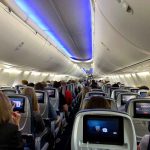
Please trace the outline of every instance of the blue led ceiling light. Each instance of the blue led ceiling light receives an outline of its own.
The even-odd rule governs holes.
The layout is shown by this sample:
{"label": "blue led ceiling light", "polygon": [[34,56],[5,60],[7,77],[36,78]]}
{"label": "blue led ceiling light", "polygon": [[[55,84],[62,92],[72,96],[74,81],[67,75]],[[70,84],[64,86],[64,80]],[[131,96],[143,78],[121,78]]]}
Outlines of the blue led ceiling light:
{"label": "blue led ceiling light", "polygon": [[84,8],[85,18],[85,23],[88,40],[88,43],[89,47],[87,51],[86,49],[87,59],[78,59],[78,57],[73,55],[72,51],[65,46],[66,45],[62,42],[61,37],[58,36],[60,35],[56,35],[56,29],[51,29],[48,25],[47,27],[46,21],[42,19],[42,15],[40,15],[40,13],[35,6],[36,6],[34,1],[33,3],[33,0],[15,0],[16,4],[24,11],[27,16],[45,32],[56,44],[61,50],[73,60],[83,61],[92,60],[92,18],[91,5],[91,1],[89,0],[83,0],[82,6],[83,5],[84,5],[83,10]]}

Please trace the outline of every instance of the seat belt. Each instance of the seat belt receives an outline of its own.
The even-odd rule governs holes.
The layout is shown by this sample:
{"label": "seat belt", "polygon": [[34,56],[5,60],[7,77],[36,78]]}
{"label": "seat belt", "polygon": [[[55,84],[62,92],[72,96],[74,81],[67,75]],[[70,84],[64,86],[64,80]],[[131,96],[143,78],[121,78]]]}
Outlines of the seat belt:
{"label": "seat belt", "polygon": [[147,150],[150,150],[150,135],[149,137],[149,141],[148,145]]}

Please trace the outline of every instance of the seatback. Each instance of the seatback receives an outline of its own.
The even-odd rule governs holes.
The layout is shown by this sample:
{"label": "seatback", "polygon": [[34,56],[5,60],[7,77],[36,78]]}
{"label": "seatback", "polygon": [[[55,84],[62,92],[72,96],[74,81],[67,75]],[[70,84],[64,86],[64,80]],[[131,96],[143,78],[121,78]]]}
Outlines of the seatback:
{"label": "seatback", "polygon": [[129,115],[122,113],[114,111],[104,110],[84,110],[86,111],[81,111],[77,114],[75,119],[72,133],[71,144],[71,150],[119,150],[123,149],[124,150],[137,150],[136,136],[135,133],[134,127],[131,119]]}
{"label": "seatback", "polygon": [[102,89],[91,89],[92,93],[93,91],[96,92],[103,92]]}
{"label": "seatback", "polygon": [[87,93],[86,92],[85,98],[93,96],[101,96],[106,97],[108,95],[106,93],[97,91],[92,91]]}
{"label": "seatback", "polygon": [[139,89],[140,88],[130,88],[130,92],[137,93],[138,93]]}
{"label": "seatback", "polygon": [[14,111],[18,111],[21,115],[21,116],[20,125],[19,123],[20,130],[22,133],[26,133],[30,134],[31,132],[31,110],[30,103],[28,97],[22,95],[12,94],[13,95],[8,95],[8,96],[10,100],[11,101],[15,104]]}
{"label": "seatback", "polygon": [[126,107],[126,111],[131,117],[134,124],[135,129],[137,138],[137,141],[140,142],[142,138],[145,134],[149,134],[149,129],[148,131],[150,119],[150,98],[138,98],[136,99],[131,100],[127,103]]}
{"label": "seatback", "polygon": [[40,111],[42,118],[48,118],[49,107],[48,96],[48,95],[47,91],[37,90],[35,90],[36,95],[38,99],[38,103],[40,108]]}
{"label": "seatback", "polygon": [[13,88],[10,86],[6,86],[8,85],[4,86],[6,85],[2,86],[0,86],[0,89],[10,88],[8,89],[12,88],[11,89]]}
{"label": "seatback", "polygon": [[5,95],[16,94],[18,92],[14,89],[10,88],[2,88],[4,89],[0,89],[0,91],[2,91]]}
{"label": "seatback", "polygon": [[102,86],[102,90],[106,93],[108,93],[109,89],[111,88],[111,84],[105,84]]}
{"label": "seatback", "polygon": [[113,89],[111,96],[111,98],[117,100],[117,98],[120,93],[124,93],[129,92],[128,90],[118,89],[114,90]]}
{"label": "seatback", "polygon": [[[105,101],[106,99],[109,103],[110,101],[111,108],[109,109],[114,110],[118,110],[117,107],[117,106],[114,100],[109,98],[105,98]],[[84,110],[82,109],[86,109],[84,108],[87,102],[90,101],[90,97],[88,97],[83,100],[81,106],[82,104],[81,109]],[[100,96],[99,96],[100,98],[102,97]]]}
{"label": "seatback", "polygon": [[18,92],[19,93],[23,92],[21,91],[27,86],[23,85],[16,85],[15,88]]}
{"label": "seatback", "polygon": [[110,87],[108,90],[108,96],[111,97],[111,95],[114,89],[115,90],[120,88],[118,87]]}
{"label": "seatback", "polygon": [[150,90],[143,90],[141,89],[138,91],[139,97],[144,98],[144,97],[148,97],[148,91]]}
{"label": "seatback", "polygon": [[52,105],[56,111],[59,111],[59,94],[58,89],[54,88],[49,88],[51,89],[45,90],[48,92],[48,96],[50,101]]}
{"label": "seatback", "polygon": [[138,97],[138,94],[136,93],[128,92],[126,93],[120,93],[117,98],[117,107],[120,108],[120,107],[125,106],[126,103],[131,99],[133,99]]}

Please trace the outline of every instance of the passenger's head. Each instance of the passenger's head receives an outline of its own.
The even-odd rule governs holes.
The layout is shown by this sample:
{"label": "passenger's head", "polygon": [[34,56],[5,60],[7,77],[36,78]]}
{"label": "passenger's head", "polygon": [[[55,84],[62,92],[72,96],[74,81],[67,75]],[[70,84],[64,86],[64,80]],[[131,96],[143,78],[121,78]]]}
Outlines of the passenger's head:
{"label": "passenger's head", "polygon": [[12,119],[12,108],[11,104],[6,96],[1,92],[0,93],[0,124],[4,124],[10,122]]}
{"label": "passenger's head", "polygon": [[29,82],[27,86],[32,87],[34,87],[34,83],[31,82],[30,84]]}
{"label": "passenger's head", "polygon": [[28,81],[26,80],[22,80],[22,84],[24,85],[28,85]]}
{"label": "passenger's head", "polygon": [[43,83],[39,82],[37,83],[36,83],[34,87],[36,91],[37,90],[44,90],[44,86]]}
{"label": "passenger's head", "polygon": [[100,109],[98,108],[105,109],[110,109],[111,108],[111,104],[109,103],[112,101],[106,100],[104,97],[94,96],[89,99],[91,100],[88,100],[82,108],[85,109]]}
{"label": "passenger's head", "polygon": [[82,99],[84,99],[87,92],[88,93],[90,90],[90,88],[86,86],[84,88],[83,86],[82,93]]}
{"label": "passenger's head", "polygon": [[30,87],[27,87],[23,89],[22,94],[23,94],[28,97],[29,97],[29,100],[31,100],[32,106],[33,111],[39,111],[39,109],[38,100],[34,89]]}
{"label": "passenger's head", "polygon": [[138,89],[144,90],[148,90],[150,89],[146,86],[141,86],[137,88],[140,88]]}

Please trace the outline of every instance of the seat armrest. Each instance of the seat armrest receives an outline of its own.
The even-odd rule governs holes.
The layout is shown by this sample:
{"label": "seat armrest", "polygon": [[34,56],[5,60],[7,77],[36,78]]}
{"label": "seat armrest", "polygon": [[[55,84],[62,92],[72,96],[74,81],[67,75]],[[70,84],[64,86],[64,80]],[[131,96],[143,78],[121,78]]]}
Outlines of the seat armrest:
{"label": "seat armrest", "polygon": [[34,136],[35,135],[31,134],[22,133],[22,137],[24,145],[24,147],[29,148],[34,150],[35,149],[35,145]]}
{"label": "seat armrest", "polygon": [[50,132],[49,128],[45,128],[44,131],[36,135],[35,142],[35,149],[37,150],[41,150],[43,146],[44,148],[46,146],[47,148],[49,144],[46,137],[49,136]]}

